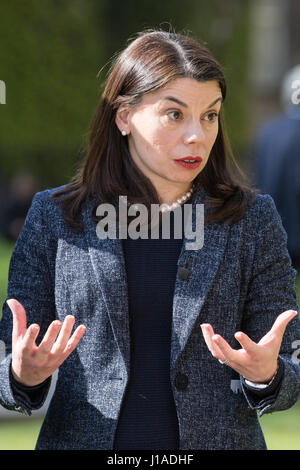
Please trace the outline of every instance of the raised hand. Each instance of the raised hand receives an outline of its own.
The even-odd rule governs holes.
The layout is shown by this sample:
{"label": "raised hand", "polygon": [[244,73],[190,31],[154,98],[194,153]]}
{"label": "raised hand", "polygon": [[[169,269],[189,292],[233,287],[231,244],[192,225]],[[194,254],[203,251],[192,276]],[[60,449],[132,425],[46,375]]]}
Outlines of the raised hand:
{"label": "raised hand", "polygon": [[251,340],[245,333],[241,332],[235,333],[235,337],[242,347],[242,349],[236,350],[232,349],[228,343],[222,336],[215,334],[211,324],[202,324],[201,327],[205,341],[212,355],[221,362],[226,361],[226,364],[231,367],[248,380],[257,383],[268,383],[277,371],[277,360],[284,332],[289,321],[297,315],[297,311],[289,310],[280,314],[276,319],[270,331],[257,343]]}
{"label": "raised hand", "polygon": [[84,325],[78,326],[71,337],[71,334],[75,321],[74,315],[67,315],[63,323],[58,320],[53,321],[49,326],[39,346],[36,345],[36,341],[40,328],[38,324],[32,324],[27,328],[26,313],[22,304],[15,299],[8,299],[7,303],[12,312],[13,316],[12,347],[12,363],[11,368],[14,378],[19,382],[27,386],[34,386],[41,383],[54,373],[54,372],[64,361],[76,347],[84,334],[86,329]]}

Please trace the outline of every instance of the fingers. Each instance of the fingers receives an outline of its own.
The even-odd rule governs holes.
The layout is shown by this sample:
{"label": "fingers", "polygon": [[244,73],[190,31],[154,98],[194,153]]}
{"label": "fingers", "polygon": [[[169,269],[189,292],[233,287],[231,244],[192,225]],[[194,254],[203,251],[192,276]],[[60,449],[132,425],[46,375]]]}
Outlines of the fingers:
{"label": "fingers", "polygon": [[22,304],[15,299],[8,299],[6,302],[10,309],[12,313],[13,317],[13,328],[12,337],[13,343],[15,343],[17,339],[21,338],[25,335],[26,331],[26,312]]}
{"label": "fingers", "polygon": [[24,350],[30,353],[36,346],[35,342],[39,333],[40,329],[38,324],[32,324],[27,330],[23,338],[23,346]]}
{"label": "fingers", "polygon": [[83,336],[86,330],[86,328],[84,325],[80,325],[75,331],[72,336],[67,343],[64,353],[67,355],[71,354],[71,353],[77,346],[79,342]]}
{"label": "fingers", "polygon": [[57,339],[53,347],[52,351],[54,354],[58,352],[58,353],[62,353],[64,350],[70,337],[75,321],[75,317],[71,315],[67,315],[65,319]]}
{"label": "fingers", "polygon": [[[240,360],[241,350],[237,351],[231,348],[231,347],[228,343],[221,335],[215,334],[213,329],[210,324],[202,324],[201,327],[204,338],[209,350],[213,356],[220,361],[223,362],[226,360],[232,364],[233,363]],[[248,336],[241,332],[237,332],[235,336],[245,350],[244,353],[246,354],[254,349],[256,345]]]}
{"label": "fingers", "polygon": [[47,331],[37,350],[42,353],[46,355],[50,353],[54,356],[65,355],[65,352],[68,356],[72,351],[75,348],[85,332],[86,329],[84,325],[81,325],[76,329],[71,338],[70,337],[74,326],[75,320],[74,316],[70,315],[65,317],[63,324],[59,320],[52,322]]}
{"label": "fingers", "polygon": [[[219,335],[215,335],[212,337],[212,341],[218,346],[220,352],[221,352],[223,359],[221,359],[222,361],[226,360],[232,363],[236,360],[236,352],[238,351],[233,350],[231,347],[223,337]],[[220,359],[219,356],[218,359]]]}
{"label": "fingers", "polygon": [[242,332],[238,332],[234,335],[237,340],[245,351],[246,351],[250,354],[255,353],[257,350],[257,344],[252,340],[246,334]]}
{"label": "fingers", "polygon": [[55,342],[61,328],[61,322],[57,320],[51,323],[46,332],[44,337],[41,342],[38,348],[39,351],[45,354],[49,354]]}
{"label": "fingers", "polygon": [[213,339],[214,335],[214,331],[211,325],[209,324],[201,324],[201,329],[206,343],[208,348],[213,356],[222,361],[226,360],[222,352],[216,343]]}
{"label": "fingers", "polygon": [[250,380],[260,383],[264,383],[269,380],[267,378],[273,376],[282,339],[284,333],[287,325],[298,313],[292,310],[288,310],[280,314],[276,319],[270,331],[257,344],[253,341],[243,332],[237,332],[234,336],[243,348],[236,350],[231,348],[227,341],[220,335],[214,333],[212,326],[208,324],[202,324],[201,327],[205,341],[212,355],[220,361],[227,364],[236,371]]}
{"label": "fingers", "polygon": [[[86,330],[84,325],[80,325],[71,336],[72,330],[76,319],[71,315],[67,315],[63,323],[58,320],[53,321],[49,326],[39,346],[35,345],[40,329],[39,325],[35,324],[30,325],[21,338],[19,336],[24,330],[24,315],[19,323],[16,313],[15,334],[17,341],[13,346],[12,361],[12,369],[17,379],[22,383],[26,385],[33,386],[43,382],[47,377],[51,376],[70,354],[78,344]],[[20,306],[12,305],[12,310],[20,309]]]}

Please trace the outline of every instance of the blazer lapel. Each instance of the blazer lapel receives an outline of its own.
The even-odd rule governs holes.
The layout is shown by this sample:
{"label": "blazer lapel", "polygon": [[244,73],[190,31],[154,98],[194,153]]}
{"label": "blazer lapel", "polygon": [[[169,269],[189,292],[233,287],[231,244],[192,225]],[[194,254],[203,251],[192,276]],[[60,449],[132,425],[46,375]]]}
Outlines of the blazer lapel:
{"label": "blazer lapel", "polygon": [[83,213],[83,217],[86,228],[86,234],[88,242],[88,249],[95,276],[97,280],[107,309],[114,335],[125,363],[126,368],[129,374],[130,360],[130,336],[128,306],[128,299],[127,280],[124,255],[121,242],[118,238],[114,239],[99,239],[96,232],[96,224],[91,218],[91,212],[95,203],[95,197],[87,202]]}
{"label": "blazer lapel", "polygon": [[[174,367],[175,363],[185,346],[196,320],[200,313],[206,297],[215,276],[225,248],[229,230],[229,226],[224,224],[210,223],[204,223],[204,240],[202,248],[194,250],[187,249],[187,244],[191,241],[184,237],[182,249],[178,261],[178,274],[184,269],[183,274],[188,272],[188,280],[183,280],[177,275],[174,288],[173,311],[172,336],[171,359],[171,368]],[[192,200],[192,231],[196,232],[196,204],[204,204],[207,196],[203,188],[200,189]],[[204,216],[207,212],[207,208],[204,205]]]}

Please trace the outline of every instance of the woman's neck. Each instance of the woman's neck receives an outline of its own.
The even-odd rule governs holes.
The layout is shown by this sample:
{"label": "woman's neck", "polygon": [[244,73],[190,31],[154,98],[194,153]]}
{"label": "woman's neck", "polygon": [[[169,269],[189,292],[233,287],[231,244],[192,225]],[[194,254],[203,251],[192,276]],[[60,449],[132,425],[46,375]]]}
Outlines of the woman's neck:
{"label": "woman's neck", "polygon": [[180,199],[188,193],[191,189],[193,185],[192,183],[187,183],[187,184],[181,187],[182,188],[171,187],[167,188],[167,187],[157,190],[159,198],[160,204],[167,204],[169,205],[175,202],[179,199]]}

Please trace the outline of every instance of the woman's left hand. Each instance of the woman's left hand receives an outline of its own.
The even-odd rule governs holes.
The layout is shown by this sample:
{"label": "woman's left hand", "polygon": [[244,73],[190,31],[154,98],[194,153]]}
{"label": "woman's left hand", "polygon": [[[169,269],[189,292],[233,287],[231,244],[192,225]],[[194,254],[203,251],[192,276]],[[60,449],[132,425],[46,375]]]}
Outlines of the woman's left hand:
{"label": "woman's left hand", "polygon": [[225,339],[221,335],[215,334],[211,324],[202,324],[201,327],[205,341],[212,355],[221,362],[227,361],[226,364],[242,375],[246,379],[255,383],[268,383],[273,377],[277,370],[277,361],[284,332],[289,321],[298,314],[293,310],[289,310],[280,314],[276,319],[270,331],[257,343],[253,342],[244,332],[237,332],[234,336],[241,345],[242,349],[236,350],[232,349]]}

